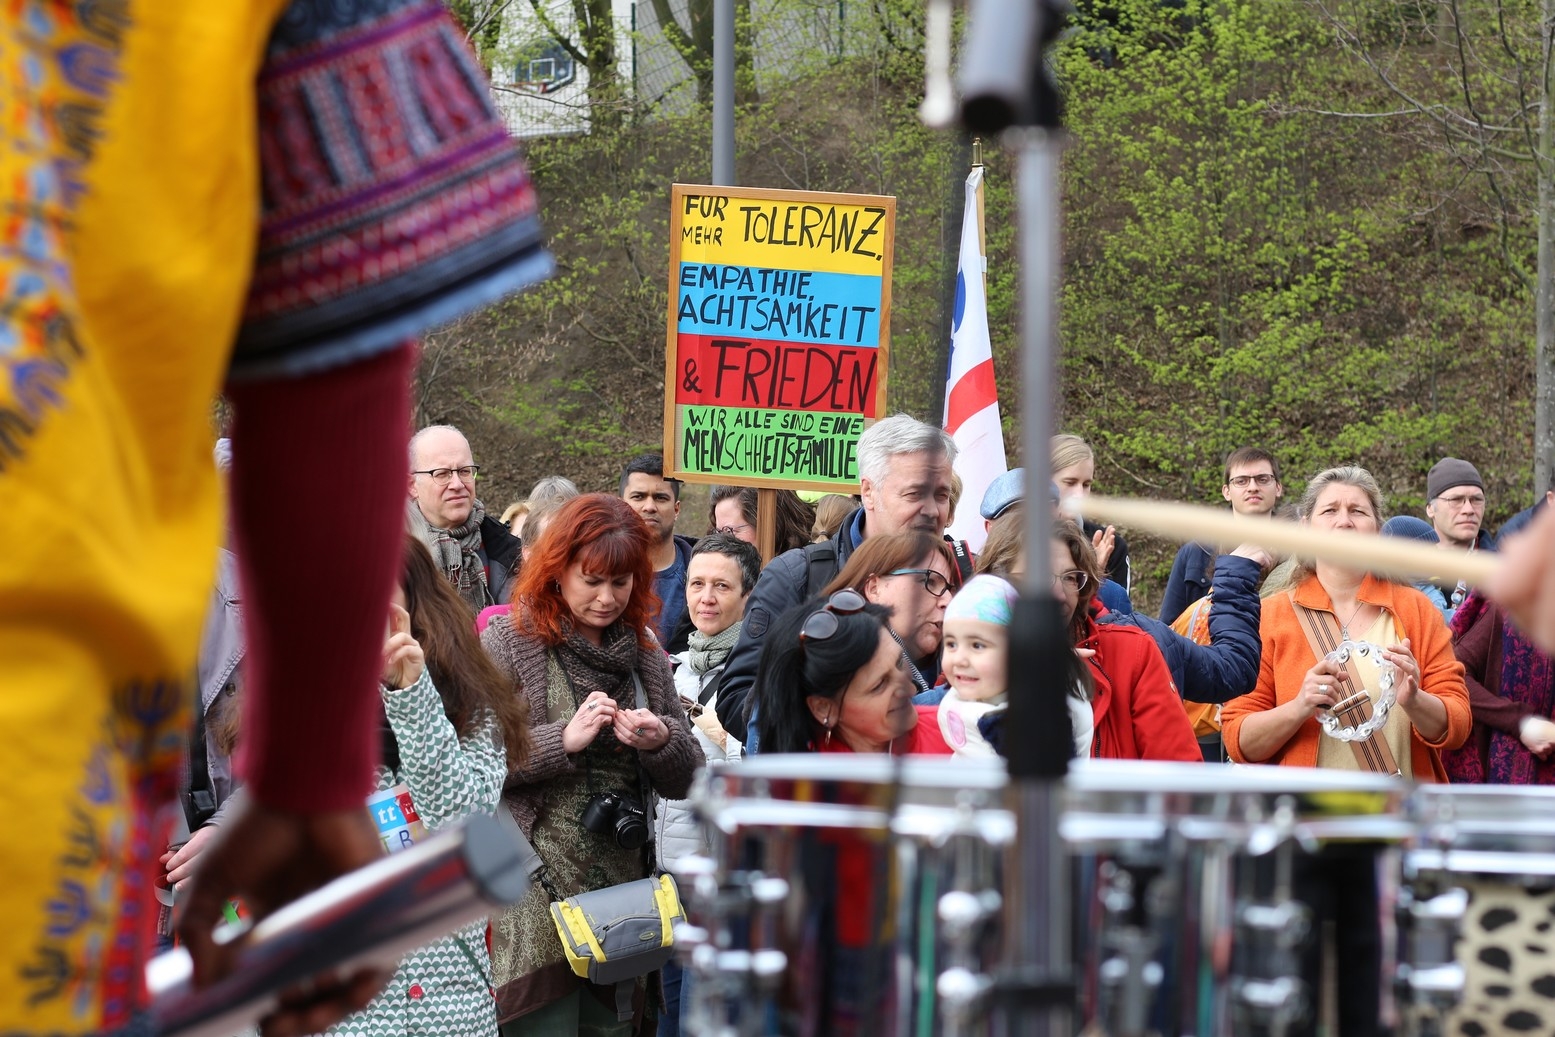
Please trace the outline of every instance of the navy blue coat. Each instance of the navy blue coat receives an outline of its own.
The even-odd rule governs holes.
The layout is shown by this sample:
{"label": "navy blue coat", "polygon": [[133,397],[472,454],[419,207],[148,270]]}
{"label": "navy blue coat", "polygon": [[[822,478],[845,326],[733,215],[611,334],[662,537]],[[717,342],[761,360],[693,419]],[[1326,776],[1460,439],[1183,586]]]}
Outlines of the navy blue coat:
{"label": "navy blue coat", "polygon": [[1222,555],[1217,559],[1211,586],[1214,603],[1209,618],[1211,645],[1200,645],[1172,630],[1169,624],[1137,612],[1124,615],[1104,612],[1099,623],[1137,626],[1155,638],[1181,695],[1190,702],[1221,703],[1251,691],[1257,683],[1261,652],[1260,627],[1261,609],[1258,588],[1262,573],[1256,562],[1236,556]]}

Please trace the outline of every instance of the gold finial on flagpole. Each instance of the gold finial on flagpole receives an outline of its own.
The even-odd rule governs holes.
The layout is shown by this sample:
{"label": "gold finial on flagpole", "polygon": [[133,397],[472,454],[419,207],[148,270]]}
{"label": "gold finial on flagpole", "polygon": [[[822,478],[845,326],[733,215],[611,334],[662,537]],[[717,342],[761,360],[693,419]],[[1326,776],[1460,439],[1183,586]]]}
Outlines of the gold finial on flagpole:
{"label": "gold finial on flagpole", "polygon": [[982,155],[983,144],[981,136],[974,136],[971,141],[972,157],[972,168],[978,168],[984,166]]}

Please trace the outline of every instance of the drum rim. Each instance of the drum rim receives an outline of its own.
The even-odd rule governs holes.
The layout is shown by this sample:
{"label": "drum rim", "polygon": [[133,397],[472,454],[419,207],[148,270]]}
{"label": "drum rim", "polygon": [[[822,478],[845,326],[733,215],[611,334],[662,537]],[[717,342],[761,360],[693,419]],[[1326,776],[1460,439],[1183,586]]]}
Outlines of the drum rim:
{"label": "drum rim", "polygon": [[[1336,792],[1376,793],[1405,795],[1412,786],[1401,778],[1357,772],[1275,765],[1218,766],[1187,762],[1084,759],[1072,762],[1066,782],[1070,794],[1141,793],[1208,795],[1232,793],[1273,795]],[[983,791],[1001,789],[1009,783],[1003,759],[974,759],[946,756],[891,757],[883,754],[797,753],[793,754],[760,754],[716,770],[738,787],[749,781],[800,781],[845,782]]]}

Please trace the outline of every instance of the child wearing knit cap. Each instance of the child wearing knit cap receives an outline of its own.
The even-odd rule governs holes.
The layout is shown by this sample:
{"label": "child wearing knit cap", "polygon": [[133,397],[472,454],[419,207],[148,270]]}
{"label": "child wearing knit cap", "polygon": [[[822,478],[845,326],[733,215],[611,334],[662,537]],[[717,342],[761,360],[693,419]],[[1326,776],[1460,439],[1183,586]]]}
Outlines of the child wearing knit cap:
{"label": "child wearing knit cap", "polygon": [[942,668],[951,688],[939,704],[938,719],[942,734],[957,756],[994,757],[999,754],[980,728],[979,721],[994,721],[993,713],[1003,713],[1007,702],[1007,666],[1010,625],[1017,596],[1014,586],[998,577],[983,573],[966,583],[950,602],[943,619]]}

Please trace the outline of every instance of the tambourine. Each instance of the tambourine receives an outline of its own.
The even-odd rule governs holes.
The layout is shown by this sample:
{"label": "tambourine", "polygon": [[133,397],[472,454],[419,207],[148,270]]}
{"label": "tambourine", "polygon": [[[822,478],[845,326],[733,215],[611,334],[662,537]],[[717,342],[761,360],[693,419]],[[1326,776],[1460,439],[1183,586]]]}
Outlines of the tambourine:
{"label": "tambourine", "polygon": [[[1354,742],[1368,738],[1384,726],[1396,699],[1394,666],[1386,660],[1383,648],[1371,642],[1346,639],[1333,651],[1326,656],[1327,660],[1348,668],[1351,678],[1352,694],[1329,709],[1318,713],[1317,719],[1327,735],[1343,742]],[[1358,722],[1346,725],[1346,715],[1364,703],[1371,705],[1370,716]],[[1367,687],[1377,687],[1379,696],[1373,700]],[[1359,714],[1365,717],[1365,709]]]}

